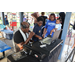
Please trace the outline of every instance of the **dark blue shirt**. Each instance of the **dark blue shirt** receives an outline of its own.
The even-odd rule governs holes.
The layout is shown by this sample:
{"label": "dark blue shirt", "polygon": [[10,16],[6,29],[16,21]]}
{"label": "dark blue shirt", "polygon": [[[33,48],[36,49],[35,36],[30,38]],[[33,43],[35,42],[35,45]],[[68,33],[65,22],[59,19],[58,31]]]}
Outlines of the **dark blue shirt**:
{"label": "dark blue shirt", "polygon": [[[42,37],[42,28],[43,24],[42,26],[38,26],[38,25],[37,23],[34,27],[33,32],[37,35]],[[39,39],[34,36],[33,36],[32,40],[35,41],[39,41]]]}
{"label": "dark blue shirt", "polygon": [[6,21],[7,18],[5,18],[5,26],[6,25],[10,24],[9,23],[7,19]]}

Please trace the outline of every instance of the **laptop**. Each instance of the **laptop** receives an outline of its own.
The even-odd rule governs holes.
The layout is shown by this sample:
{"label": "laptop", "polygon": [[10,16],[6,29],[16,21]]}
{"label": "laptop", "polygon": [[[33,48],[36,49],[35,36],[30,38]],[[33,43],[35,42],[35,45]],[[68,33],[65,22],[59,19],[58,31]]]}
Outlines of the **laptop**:
{"label": "laptop", "polygon": [[51,37],[47,37],[39,41],[40,42],[42,43],[40,44],[49,44],[49,45],[57,39],[58,39],[60,34],[61,30],[54,32],[54,34],[52,38]]}

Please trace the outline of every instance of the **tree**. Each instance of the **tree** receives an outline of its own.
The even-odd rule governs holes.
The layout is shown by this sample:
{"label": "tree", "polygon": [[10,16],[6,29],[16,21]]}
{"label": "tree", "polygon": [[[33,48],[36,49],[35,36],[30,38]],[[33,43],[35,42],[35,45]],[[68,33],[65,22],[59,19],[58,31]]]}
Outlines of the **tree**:
{"label": "tree", "polygon": [[61,12],[46,12],[46,15],[50,15],[52,13],[57,14],[57,15]]}

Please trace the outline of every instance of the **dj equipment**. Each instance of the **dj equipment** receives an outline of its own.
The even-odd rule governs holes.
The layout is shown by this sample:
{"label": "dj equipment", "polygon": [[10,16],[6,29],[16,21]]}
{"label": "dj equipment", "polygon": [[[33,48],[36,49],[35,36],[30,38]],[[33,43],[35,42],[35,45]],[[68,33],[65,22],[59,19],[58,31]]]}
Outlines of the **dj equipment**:
{"label": "dj equipment", "polygon": [[7,58],[8,62],[41,62],[39,61],[44,62],[50,62],[48,61],[52,62],[56,62],[60,53],[62,47],[61,44],[63,41],[60,39],[58,39],[51,44],[50,45],[46,44],[42,46],[40,45],[42,45],[39,41],[32,44],[32,46],[25,45],[23,46],[23,50],[16,53],[14,53],[8,56]]}
{"label": "dj equipment", "polygon": [[[18,61],[25,61],[25,62],[28,61],[29,63],[31,61],[35,62],[35,61],[46,61],[46,60],[44,60],[46,58],[47,59],[48,58],[48,60],[47,61],[49,61],[49,59],[51,59],[51,56],[55,54],[58,55],[58,56],[56,56],[56,59],[55,60],[57,60],[58,57],[61,50],[61,43],[64,42],[61,39],[58,39],[58,37],[55,37],[55,35],[58,33],[56,31],[52,40],[53,42],[50,43],[50,44],[47,44],[46,42],[41,43],[40,41],[34,42],[34,43],[32,43],[32,45],[26,45],[26,44],[23,45],[23,50],[13,54],[7,57],[8,58],[8,61],[10,59],[11,61],[17,61],[18,62]],[[49,40],[51,39],[45,39],[45,41],[49,41],[50,42]],[[50,38],[49,36],[48,38]],[[60,47],[60,50],[59,47]],[[54,58],[55,56],[53,57]],[[57,35],[58,36],[58,35]],[[44,39],[43,39],[44,40]],[[55,39],[56,39],[56,40]],[[49,57],[50,57],[50,58]]]}
{"label": "dj equipment", "polygon": [[35,50],[35,49],[27,45],[24,45],[23,47],[26,51],[30,50],[31,50],[31,52],[29,51],[29,55],[30,55],[40,60],[38,61],[40,61],[47,55],[43,53]]}
{"label": "dj equipment", "polygon": [[[54,52],[55,48],[56,48],[64,41],[59,40],[58,39],[59,35],[61,31],[60,29],[59,31],[57,31],[54,33],[53,38],[49,37],[43,39],[37,42],[34,42],[31,47],[27,45],[24,45],[23,48],[28,50],[32,50],[32,51],[31,55],[39,59],[39,61],[42,61],[45,57],[50,55],[52,52],[53,50]],[[58,41],[56,41],[57,39]],[[56,42],[56,45],[55,43]],[[61,43],[58,43],[59,42]]]}
{"label": "dj equipment", "polygon": [[60,34],[61,30],[55,32],[54,33],[53,37],[47,37],[39,41],[39,42],[47,44],[49,44],[49,45],[57,39],[58,39],[58,38]]}
{"label": "dj equipment", "polygon": [[[16,61],[20,60],[21,59],[22,59],[27,56],[24,50],[14,53],[13,54],[8,56],[9,59],[11,58],[13,62]],[[10,60],[8,60],[8,61],[9,61]]]}
{"label": "dj equipment", "polygon": [[50,56],[50,55],[54,50],[60,46],[63,41],[58,39],[57,40],[50,44],[51,45],[45,44],[44,43],[42,47],[41,46],[42,44],[39,42],[37,42],[33,43],[32,47],[28,46],[29,45],[24,45],[23,48],[26,49],[27,47],[28,50],[32,50],[32,51],[31,55],[39,59],[40,61],[44,59],[45,57]]}

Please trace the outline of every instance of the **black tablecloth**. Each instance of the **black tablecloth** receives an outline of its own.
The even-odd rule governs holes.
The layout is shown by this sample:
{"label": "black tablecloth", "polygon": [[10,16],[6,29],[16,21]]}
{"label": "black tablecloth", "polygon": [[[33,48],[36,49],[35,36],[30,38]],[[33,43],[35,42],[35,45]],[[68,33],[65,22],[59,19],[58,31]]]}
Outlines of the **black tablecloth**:
{"label": "black tablecloth", "polygon": [[[44,48],[40,48],[40,43],[39,42],[33,43],[33,45],[31,49],[33,49],[34,51],[36,51],[36,52],[41,52],[47,54],[47,56],[43,59],[42,62],[56,62],[60,53],[62,47],[61,44],[63,42],[62,40],[58,39],[53,43],[51,45],[47,45],[47,47],[44,47]],[[26,57],[19,60],[17,62],[39,62],[39,60],[36,58],[32,56],[29,56],[30,55],[26,56]],[[7,57],[11,62],[14,61],[14,60],[11,55]],[[50,53],[51,50],[52,52]],[[54,50],[53,49],[54,49]],[[53,50],[53,51],[52,50]]]}
{"label": "black tablecloth", "polygon": [[[60,45],[63,41],[61,39],[58,39],[55,41],[52,44],[48,45],[47,46],[42,48],[40,46],[42,44],[40,42],[35,42],[35,43],[34,42],[32,48],[34,50],[38,52],[41,52],[47,55],[49,55],[50,51],[53,49],[59,44]],[[60,43],[60,44],[59,43]]]}

